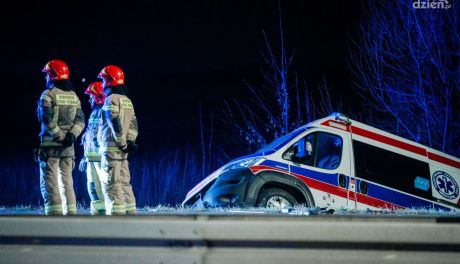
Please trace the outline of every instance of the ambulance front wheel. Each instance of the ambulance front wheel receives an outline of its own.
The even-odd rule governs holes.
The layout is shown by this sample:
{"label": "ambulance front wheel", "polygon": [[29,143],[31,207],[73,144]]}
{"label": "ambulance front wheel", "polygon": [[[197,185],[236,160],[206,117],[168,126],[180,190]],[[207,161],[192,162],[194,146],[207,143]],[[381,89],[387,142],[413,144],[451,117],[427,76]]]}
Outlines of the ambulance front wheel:
{"label": "ambulance front wheel", "polygon": [[262,191],[259,196],[257,202],[257,206],[267,208],[280,210],[284,209],[291,208],[299,204],[293,195],[286,191],[282,189],[278,188],[271,188]]}

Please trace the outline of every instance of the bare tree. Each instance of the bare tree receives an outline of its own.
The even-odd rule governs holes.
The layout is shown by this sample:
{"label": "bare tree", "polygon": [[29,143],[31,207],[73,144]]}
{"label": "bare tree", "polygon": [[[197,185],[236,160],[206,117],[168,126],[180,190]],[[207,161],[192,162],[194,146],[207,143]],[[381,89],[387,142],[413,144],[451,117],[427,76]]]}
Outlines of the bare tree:
{"label": "bare tree", "polygon": [[[256,86],[244,80],[244,84],[249,89],[251,100],[245,101],[236,99],[225,101],[226,123],[236,130],[249,144],[250,148],[259,147],[303,125],[319,116],[327,115],[335,111],[341,110],[341,103],[334,107],[330,97],[330,93],[325,80],[315,88],[319,90],[314,94],[305,81],[300,86],[298,74],[291,70],[295,52],[287,52],[285,45],[284,27],[281,12],[281,5],[279,5],[279,50],[277,54],[272,47],[265,31],[262,32],[265,42],[265,51],[260,51],[265,65],[262,69],[264,84]],[[313,98],[320,98],[314,101]]]}
{"label": "bare tree", "polygon": [[403,0],[381,1],[369,1],[365,8],[365,18],[359,26],[359,36],[354,42],[354,47],[350,52],[350,67],[358,91],[369,107],[370,115],[374,117],[374,125],[412,140],[455,155],[459,156],[460,122],[459,117],[460,104],[460,43],[458,22],[459,6],[453,3],[449,9],[417,9],[413,7],[413,1]]}
{"label": "bare tree", "polygon": [[[221,155],[217,155],[226,153],[218,153],[222,151],[219,146],[215,146],[214,141],[214,118],[215,120],[214,114],[212,111],[208,114],[205,114],[201,103],[200,102],[199,109],[200,137],[201,151],[201,163],[202,175],[206,175],[217,165],[221,163],[219,159]],[[208,123],[205,123],[205,120],[208,120]],[[228,159],[223,158],[227,161]]]}

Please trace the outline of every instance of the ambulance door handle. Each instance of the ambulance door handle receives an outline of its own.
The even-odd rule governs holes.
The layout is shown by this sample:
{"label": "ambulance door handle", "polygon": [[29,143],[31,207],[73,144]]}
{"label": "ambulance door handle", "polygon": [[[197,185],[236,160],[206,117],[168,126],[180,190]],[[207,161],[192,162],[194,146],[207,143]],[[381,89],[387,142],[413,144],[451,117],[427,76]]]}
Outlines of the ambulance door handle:
{"label": "ambulance door handle", "polygon": [[368,192],[368,186],[367,182],[366,182],[362,180],[359,183],[360,193],[365,194],[365,196]]}
{"label": "ambulance door handle", "polygon": [[339,174],[339,178],[338,176],[339,182],[339,186],[343,188],[346,188],[347,184],[347,177],[344,175],[343,174]]}

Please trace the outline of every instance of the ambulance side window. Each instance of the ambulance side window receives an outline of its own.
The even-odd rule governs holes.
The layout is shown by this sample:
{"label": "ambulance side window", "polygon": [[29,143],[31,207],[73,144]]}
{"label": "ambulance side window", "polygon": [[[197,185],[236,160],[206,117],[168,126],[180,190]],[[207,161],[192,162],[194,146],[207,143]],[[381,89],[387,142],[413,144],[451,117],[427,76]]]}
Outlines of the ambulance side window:
{"label": "ambulance side window", "polygon": [[[394,152],[353,139],[353,147],[355,163],[356,176],[367,181],[373,182],[418,196],[431,199],[430,171],[428,163]],[[418,181],[427,183],[426,188],[422,188],[415,183]]]}
{"label": "ambulance side window", "polygon": [[297,163],[329,170],[335,170],[340,164],[342,153],[342,138],[333,134],[321,132],[314,132],[301,139],[292,145],[283,155],[283,159],[289,160]]}

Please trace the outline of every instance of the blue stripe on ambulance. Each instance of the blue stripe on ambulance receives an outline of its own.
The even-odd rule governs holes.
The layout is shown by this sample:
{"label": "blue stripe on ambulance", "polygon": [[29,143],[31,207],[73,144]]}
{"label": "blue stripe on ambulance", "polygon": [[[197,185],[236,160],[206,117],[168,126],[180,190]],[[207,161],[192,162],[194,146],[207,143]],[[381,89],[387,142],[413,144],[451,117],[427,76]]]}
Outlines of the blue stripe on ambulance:
{"label": "blue stripe on ambulance", "polygon": [[[448,208],[443,206],[437,205],[430,201],[428,201],[394,190],[365,181],[367,182],[368,192],[366,195],[372,197],[379,199],[383,201],[392,203],[393,204],[408,208],[421,208],[430,209],[434,206],[440,210],[451,210]],[[356,182],[357,188],[357,192],[361,192],[359,182],[362,181],[358,178]]]}
{"label": "blue stripe on ambulance", "polygon": [[326,173],[319,172],[312,170],[307,169],[294,166],[291,166],[291,172],[296,173],[294,174],[299,174],[302,176],[308,177],[322,182],[327,183],[334,186],[338,186],[338,178],[337,173],[330,174]]}
{"label": "blue stripe on ambulance", "polygon": [[[298,174],[302,176],[308,177],[316,180],[330,184],[334,186],[338,186],[338,182],[337,175],[336,173],[332,174],[324,173],[295,166],[290,166],[290,169],[292,173]],[[260,164],[261,165],[269,166],[274,168],[281,169],[280,167],[285,167],[287,172],[289,166],[288,164],[274,161],[270,160],[267,160]]]}
{"label": "blue stripe on ambulance", "polygon": [[289,165],[285,163],[275,161],[271,160],[266,160],[259,165],[262,165],[269,166],[277,169],[284,170],[287,172],[289,171]]}

